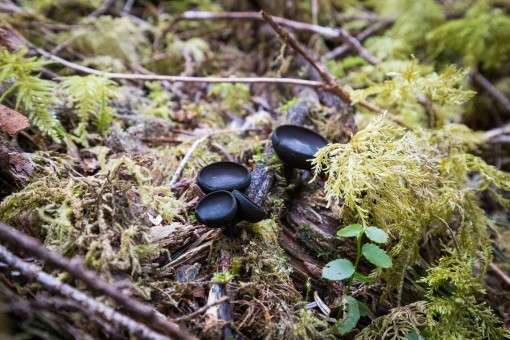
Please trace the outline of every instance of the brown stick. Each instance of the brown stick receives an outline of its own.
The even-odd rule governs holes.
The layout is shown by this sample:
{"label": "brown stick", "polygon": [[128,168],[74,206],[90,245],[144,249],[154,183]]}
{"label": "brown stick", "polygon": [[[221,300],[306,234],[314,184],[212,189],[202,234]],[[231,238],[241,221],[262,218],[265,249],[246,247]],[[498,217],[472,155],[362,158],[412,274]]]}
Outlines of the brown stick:
{"label": "brown stick", "polygon": [[506,112],[506,113],[510,114],[510,100],[503,94],[486,78],[477,70],[471,70],[470,75],[474,81],[484,89],[490,97],[492,97]]}
{"label": "brown stick", "polygon": [[[384,20],[379,22],[378,22],[367,28],[358,34],[355,38],[357,41],[362,42],[373,34],[385,28],[394,22],[391,20]],[[351,49],[351,45],[344,43],[327,53],[322,56],[321,59],[323,61],[332,59],[336,59],[341,57]]]}
{"label": "brown stick", "polygon": [[510,286],[510,277],[504,272],[494,263],[490,263],[489,266],[489,268],[499,276],[506,284]]}
{"label": "brown stick", "polygon": [[317,62],[299,42],[279,25],[274,19],[274,18],[262,10],[260,13],[263,19],[270,24],[276,33],[287,43],[295,50],[307,60],[314,69],[318,72],[320,76],[327,85],[327,89],[337,95],[349,104],[351,102],[347,93],[341,89],[336,79],[322,63]]}
{"label": "brown stick", "polygon": [[[295,21],[284,18],[272,16],[272,20],[280,25],[288,27],[298,31],[306,31],[316,33],[329,40],[338,41],[340,40],[345,42],[362,57],[372,64],[377,64],[378,62],[374,56],[360,44],[360,42],[344,29],[333,28]],[[253,20],[257,21],[262,20],[258,12],[224,12],[218,13],[214,12],[188,11],[176,17],[175,20],[230,20],[234,19],[239,20]],[[166,28],[164,33],[168,32],[169,28]],[[265,17],[264,20],[268,21]]]}
{"label": "brown stick", "polygon": [[[313,58],[307,50],[291,35],[280,27],[277,22],[274,21],[272,17],[263,11],[260,11],[262,16],[273,28],[277,34],[294,48],[298,53],[302,55],[319,74],[326,85],[325,89],[330,92],[340,97],[345,102],[350,105],[352,104],[349,93],[343,89],[338,83],[336,79],[323,64]],[[385,114],[390,119],[396,123],[410,130],[415,130],[412,126],[399,117],[379,107],[364,100],[361,100],[358,104],[372,111],[381,114]]]}
{"label": "brown stick", "polygon": [[155,75],[132,74],[105,72],[90,68],[68,61],[39,48],[35,48],[36,52],[43,56],[60,64],[78,71],[89,74],[100,75],[108,78],[115,79],[144,80],[154,80],[174,82],[193,83],[199,82],[208,83],[265,83],[280,84],[299,85],[313,87],[322,87],[324,83],[315,81],[298,79],[286,78],[260,77],[241,77],[237,78],[205,77],[197,77],[179,76]]}
{"label": "brown stick", "polygon": [[3,242],[17,247],[27,252],[48,263],[68,272],[75,277],[82,281],[89,287],[94,290],[110,297],[120,304],[127,310],[135,315],[140,319],[154,327],[164,330],[168,335],[176,339],[188,339],[192,338],[188,331],[178,325],[155,313],[152,308],[124,294],[92,272],[85,269],[78,260],[69,260],[49,251],[41,243],[10,227],[4,224],[0,223],[0,238]]}
{"label": "brown stick", "polygon": [[225,296],[221,298],[213,302],[214,303],[207,304],[193,312],[187,315],[177,318],[172,321],[176,322],[180,322],[189,320],[198,315],[206,311],[210,308],[222,303],[228,300],[228,296]]}
{"label": "brown stick", "polygon": [[24,276],[36,281],[49,290],[60,294],[79,303],[83,307],[90,313],[101,315],[104,319],[128,329],[132,337],[140,337],[146,339],[152,339],[163,340],[169,338],[155,332],[146,326],[120,313],[69,285],[42,271],[39,267],[34,264],[24,262],[24,261],[10,252],[4,247],[0,245],[0,259],[7,264],[18,271]]}

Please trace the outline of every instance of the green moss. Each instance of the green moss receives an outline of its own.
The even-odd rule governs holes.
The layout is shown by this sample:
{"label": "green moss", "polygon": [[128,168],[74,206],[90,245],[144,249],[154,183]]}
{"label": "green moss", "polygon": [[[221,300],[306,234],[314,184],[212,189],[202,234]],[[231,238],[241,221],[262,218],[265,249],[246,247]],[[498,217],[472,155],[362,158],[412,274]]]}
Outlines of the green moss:
{"label": "green moss", "polygon": [[[445,240],[451,238],[450,229],[456,227],[459,235],[458,247],[474,258],[488,245],[487,218],[480,206],[478,194],[483,191],[489,191],[496,196],[503,206],[508,206],[508,202],[497,189],[510,190],[510,174],[502,172],[487,164],[480,158],[468,153],[474,147],[476,142],[458,138],[470,130],[458,126],[448,127],[438,131],[420,130],[405,132],[402,128],[391,126],[380,117],[353,137],[348,144],[330,144],[317,152],[314,161],[316,175],[324,171],[328,176],[325,185],[326,197],[330,204],[341,203],[340,216],[346,223],[359,223],[366,226],[375,225],[384,228],[394,240],[389,252],[394,264],[391,270],[378,270],[375,276],[387,281],[387,292],[397,290],[397,301],[401,295],[403,280],[408,267],[412,266],[418,257],[418,243],[424,233],[437,224],[443,224],[447,221],[459,221],[456,226],[448,227],[442,236]],[[465,301],[473,302],[475,292],[484,293],[480,288],[458,292]],[[487,329],[494,327],[494,320],[485,316],[478,326]],[[442,258],[437,269],[431,269],[425,280],[434,281],[432,274],[441,269]],[[480,181],[472,182],[470,176],[476,172],[480,177]],[[438,329],[443,329],[446,324],[437,324]],[[435,300],[430,297],[432,306]]]}
{"label": "green moss", "polygon": [[175,199],[169,188],[153,185],[146,165],[147,159],[137,162],[125,157],[107,161],[102,153],[99,157],[103,170],[94,176],[85,177],[68,173],[64,177],[47,165],[37,170],[42,174],[20,191],[11,195],[0,203],[0,220],[19,227],[27,217],[36,233],[49,248],[66,256],[82,255],[86,264],[108,277],[116,270],[130,271],[135,277],[141,273],[141,257],[161,251],[151,246],[147,238],[149,225],[148,214],[160,215],[165,223],[171,222],[184,208],[183,203]]}
{"label": "green moss", "polygon": [[38,127],[41,131],[49,135],[56,141],[60,141],[60,137],[64,134],[64,130],[61,124],[56,117],[55,113],[52,109],[53,91],[56,83],[43,79],[33,73],[40,72],[41,68],[48,63],[41,58],[34,57],[26,58],[27,50],[23,48],[16,52],[11,53],[1,46],[0,51],[0,84],[4,84],[13,82],[3,93],[0,98],[0,103],[14,94],[16,94],[16,109],[22,109],[28,116],[34,125]]}
{"label": "green moss", "polygon": [[[428,275],[421,280],[429,285],[427,296],[429,300],[426,305],[428,327],[425,331],[426,338],[435,339],[499,339],[509,335],[500,326],[500,320],[494,315],[493,311],[483,303],[478,302],[474,296],[485,292],[483,285],[483,277],[485,273],[487,264],[493,259],[488,247],[481,256],[475,257],[468,252],[455,250],[445,249],[446,254],[439,259],[437,266],[428,270]],[[446,288],[450,293],[446,295],[441,293],[440,288]],[[478,266],[482,266],[479,274],[475,275],[473,273]]]}
{"label": "green moss", "polygon": [[461,56],[464,61],[467,65],[476,65],[480,63],[486,68],[495,68],[501,66],[502,63],[508,60],[508,55],[510,48],[506,42],[510,39],[510,18],[500,9],[490,7],[492,1],[484,0],[479,0],[467,12],[463,18],[448,21],[439,27],[433,30],[426,35],[427,41],[433,56],[443,55],[451,58],[454,56]]}

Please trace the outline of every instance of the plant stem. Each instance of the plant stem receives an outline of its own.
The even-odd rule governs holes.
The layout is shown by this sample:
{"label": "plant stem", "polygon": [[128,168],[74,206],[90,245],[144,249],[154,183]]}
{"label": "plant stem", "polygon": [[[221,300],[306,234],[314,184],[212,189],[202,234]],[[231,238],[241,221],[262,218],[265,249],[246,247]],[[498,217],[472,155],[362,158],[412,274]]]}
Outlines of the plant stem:
{"label": "plant stem", "polygon": [[[365,230],[363,229],[357,237],[356,235],[357,255],[354,265],[355,273],[357,272],[357,267],[361,258],[361,241],[362,237],[364,234]],[[343,298],[344,298],[348,295],[354,278],[354,273],[350,278],[346,288],[344,291]],[[338,318],[339,320],[341,317],[340,312],[345,310],[345,304],[342,309],[339,310],[337,319]]]}
{"label": "plant stem", "polygon": [[[364,229],[356,238],[357,250],[357,255],[354,266],[355,272],[356,274],[357,267],[359,263],[361,256],[361,240],[364,233]],[[350,279],[346,288],[344,292],[344,294],[348,294],[354,278],[354,274],[353,274]]]}

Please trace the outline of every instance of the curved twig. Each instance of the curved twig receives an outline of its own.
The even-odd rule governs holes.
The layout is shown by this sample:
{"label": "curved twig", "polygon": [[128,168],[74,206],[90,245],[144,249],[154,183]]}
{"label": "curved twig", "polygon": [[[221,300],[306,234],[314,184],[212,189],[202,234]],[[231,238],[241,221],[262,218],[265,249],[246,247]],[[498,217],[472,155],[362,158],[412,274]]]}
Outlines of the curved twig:
{"label": "curved twig", "polygon": [[105,72],[77,64],[64,59],[50,53],[40,48],[35,48],[36,52],[45,57],[55,62],[78,71],[89,74],[100,75],[108,78],[115,79],[142,80],[154,80],[174,82],[178,82],[195,83],[199,82],[206,83],[267,83],[280,84],[297,85],[313,87],[322,87],[323,83],[321,82],[308,80],[289,78],[259,77],[241,77],[237,78],[233,77],[229,78],[215,77],[199,77],[179,76],[159,75],[139,74],[119,73]]}
{"label": "curved twig", "polygon": [[4,247],[0,245],[0,259],[7,264],[21,273],[25,277],[35,280],[45,288],[58,293],[77,302],[89,312],[95,314],[101,315],[104,319],[121,326],[128,330],[133,337],[140,337],[146,339],[164,340],[169,338],[155,332],[146,326],[120,313],[69,285],[42,271],[39,267],[34,264],[24,262],[24,261],[10,252]]}
{"label": "curved twig", "polygon": [[[191,335],[184,329],[155,312],[151,307],[140,302],[124,294],[92,272],[87,270],[76,260],[69,260],[49,251],[41,243],[10,227],[4,224],[0,223],[0,239],[4,242],[17,247],[28,253],[32,254],[38,258],[68,272],[94,290],[110,297],[120,304],[127,310],[146,322],[165,331],[171,337],[177,339],[190,339]],[[38,268],[34,266],[35,268],[26,268],[31,272]],[[57,280],[60,284],[64,284]]]}

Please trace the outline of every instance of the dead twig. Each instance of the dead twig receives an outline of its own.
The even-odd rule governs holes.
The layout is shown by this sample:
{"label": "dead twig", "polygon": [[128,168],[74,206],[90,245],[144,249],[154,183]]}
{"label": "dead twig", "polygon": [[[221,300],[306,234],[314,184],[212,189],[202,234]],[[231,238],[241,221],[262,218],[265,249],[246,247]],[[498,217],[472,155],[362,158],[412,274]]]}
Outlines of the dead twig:
{"label": "dead twig", "polygon": [[[358,34],[355,38],[357,41],[361,42],[380,30],[385,28],[394,22],[393,20],[384,20],[378,22],[367,28]],[[345,43],[326,53],[321,58],[322,61],[333,59],[337,59],[341,57],[348,52],[351,48],[350,44]]]}
{"label": "dead twig", "polygon": [[128,330],[132,337],[139,337],[149,339],[169,339],[169,338],[155,332],[146,326],[122,314],[71,286],[42,271],[39,267],[34,264],[24,262],[23,260],[13,254],[4,247],[0,245],[0,259],[7,264],[20,272],[23,276],[36,281],[48,290],[55,292],[67,298],[78,302],[88,313],[100,315],[105,319]]}
{"label": "dead twig", "polygon": [[228,161],[232,162],[234,161],[234,157],[221,145],[218,143],[214,142],[210,144],[213,147],[225,155],[225,156],[228,160]]}
{"label": "dead twig", "polygon": [[194,317],[205,312],[206,311],[210,308],[220,304],[228,300],[228,296],[225,296],[209,304],[207,304],[193,312],[187,315],[174,319],[172,320],[175,322],[181,322],[190,320]]}
{"label": "dead twig", "polygon": [[490,263],[489,266],[489,268],[501,278],[506,284],[510,286],[510,277],[504,272],[495,264],[494,263]]}
{"label": "dead twig", "polygon": [[184,168],[189,161],[192,155],[203,141],[204,141],[211,136],[210,135],[206,135],[195,141],[185,155],[179,164],[177,169],[172,178],[169,184],[170,187],[173,187],[181,175]]}
{"label": "dead twig", "polygon": [[268,23],[269,23],[276,33],[297,52],[304,57],[319,74],[327,86],[328,91],[332,92],[337,95],[345,101],[349,103],[351,102],[347,93],[341,89],[336,79],[322,63],[317,62],[301,43],[300,43],[277,23],[272,16],[263,11],[260,12],[263,19]]}
{"label": "dead twig", "polygon": [[475,69],[470,72],[471,78],[486,91],[489,96],[493,98],[496,102],[500,104],[501,108],[505,110],[507,114],[510,114],[510,100],[503,94],[486,78],[477,70]]}
{"label": "dead twig", "polygon": [[237,78],[233,77],[229,78],[213,77],[200,77],[178,76],[172,76],[152,74],[134,74],[120,73],[104,72],[77,64],[64,59],[50,53],[40,48],[35,48],[36,52],[45,57],[53,61],[62,65],[81,72],[89,74],[100,75],[112,79],[145,80],[154,81],[154,80],[174,82],[193,83],[201,82],[206,83],[265,83],[278,84],[299,85],[313,87],[322,87],[323,83],[321,82],[308,80],[288,78],[258,77],[241,77]]}
{"label": "dead twig", "polygon": [[107,0],[103,2],[102,6],[92,12],[87,16],[91,17],[97,17],[103,14],[108,11],[109,8],[114,4],[115,0]]}
{"label": "dead twig", "polygon": [[194,142],[181,161],[172,178],[169,185],[171,188],[175,185],[181,175],[184,168],[189,161],[192,155],[201,143],[214,135],[239,132],[240,133],[249,131],[253,131],[255,129],[228,129],[226,130],[220,130],[212,132],[202,137]]}
{"label": "dead twig", "polygon": [[[325,85],[325,89],[341,98],[347,104],[352,105],[349,93],[343,89],[338,83],[336,79],[324,65],[318,61],[314,59],[304,46],[303,46],[291,35],[280,27],[277,22],[272,19],[272,17],[263,11],[260,11],[262,16],[273,28],[278,35],[291,46],[310,63],[310,64],[319,74]],[[383,114],[389,119],[409,130],[415,130],[412,126],[399,117],[379,107],[364,100],[363,100],[356,104],[358,104],[376,113]]]}
{"label": "dead twig", "polygon": [[10,227],[4,224],[0,223],[0,240],[6,243],[17,247],[27,252],[48,263],[68,272],[75,277],[83,282],[89,287],[94,290],[110,297],[120,304],[127,310],[135,315],[140,319],[154,327],[163,330],[170,336],[176,339],[189,339],[191,336],[187,331],[176,324],[169,321],[164,317],[155,313],[152,308],[124,294],[92,272],[87,270],[77,260],[69,260],[47,250],[41,243]]}
{"label": "dead twig", "polygon": [[[350,45],[358,54],[372,64],[377,64],[378,62],[374,56],[360,44],[360,42],[344,29],[319,26],[319,25],[300,22],[279,17],[272,16],[273,21],[280,25],[288,27],[298,31],[306,31],[315,33],[320,35],[327,39],[335,41],[343,41]],[[218,13],[214,12],[188,11],[176,17],[174,21],[183,20],[230,20],[234,19],[239,20],[254,20],[258,21],[262,20],[258,12],[226,12]],[[172,24],[163,31],[162,36],[163,36],[172,28]],[[268,20],[264,17],[266,21]]]}
{"label": "dead twig", "polygon": [[489,130],[484,133],[484,136],[486,140],[494,140],[498,137],[502,136],[503,135],[510,134],[510,122],[500,127]]}

